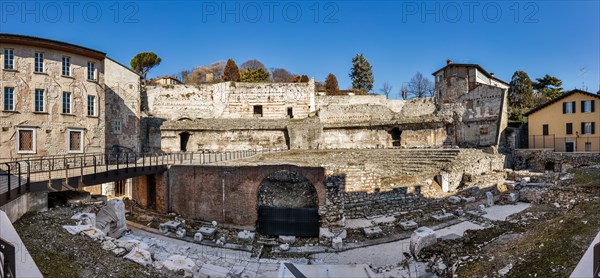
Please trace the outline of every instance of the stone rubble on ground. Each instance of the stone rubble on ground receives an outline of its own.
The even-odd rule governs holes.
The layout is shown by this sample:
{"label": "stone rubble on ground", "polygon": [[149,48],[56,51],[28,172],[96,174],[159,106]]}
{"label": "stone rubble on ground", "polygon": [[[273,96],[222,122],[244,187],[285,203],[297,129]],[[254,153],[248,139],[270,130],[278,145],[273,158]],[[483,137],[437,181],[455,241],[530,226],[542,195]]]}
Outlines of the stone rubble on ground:
{"label": "stone rubble on ground", "polygon": [[112,199],[107,202],[105,206],[103,206],[96,216],[96,228],[100,229],[104,234],[114,238],[118,238],[122,236],[125,232],[127,230],[125,214],[125,206],[123,201],[118,199]]}
{"label": "stone rubble on ground", "polygon": [[159,224],[159,231],[164,234],[168,233],[169,232],[175,232],[181,227],[181,223],[176,221],[167,221],[167,222]]}
{"label": "stone rubble on ground", "polygon": [[403,222],[401,222],[400,225],[402,229],[406,231],[415,229],[419,226],[418,225],[415,221],[411,220]]}
{"label": "stone rubble on ground", "polygon": [[381,228],[376,226],[377,227],[371,227],[363,228],[364,235],[368,238],[375,238],[381,236],[383,232]]}
{"label": "stone rubble on ground", "polygon": [[338,237],[336,237],[332,239],[332,248],[336,250],[339,250],[343,248],[343,242],[342,238]]}
{"label": "stone rubble on ground", "polygon": [[292,244],[296,241],[296,237],[294,236],[279,236],[279,241],[283,243]]}

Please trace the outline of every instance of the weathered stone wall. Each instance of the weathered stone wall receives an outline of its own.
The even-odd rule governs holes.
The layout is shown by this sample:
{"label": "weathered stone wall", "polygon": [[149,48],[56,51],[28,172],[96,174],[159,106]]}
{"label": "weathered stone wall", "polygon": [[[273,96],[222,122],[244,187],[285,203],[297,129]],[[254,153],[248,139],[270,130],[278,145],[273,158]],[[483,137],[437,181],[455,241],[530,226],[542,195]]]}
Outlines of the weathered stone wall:
{"label": "weathered stone wall", "polygon": [[[288,149],[288,144],[286,140],[286,130],[256,130],[240,130],[218,131],[211,130],[199,131],[191,131],[187,133],[190,135],[186,150],[192,152],[209,151],[228,151],[258,149]],[[181,151],[180,140],[181,133],[178,131],[163,131],[161,137],[161,141],[162,151],[167,152],[177,152]]]}
{"label": "weathered stone wall", "polygon": [[389,148],[393,147],[392,136],[387,130],[380,128],[370,128],[366,127],[364,128],[346,128],[324,129],[320,140],[321,144],[319,146],[320,149],[361,149],[365,148],[369,149],[378,148]]}
{"label": "weathered stone wall", "polygon": [[[161,127],[165,120],[161,118],[151,117],[144,115],[141,119],[140,123],[141,125],[140,131],[141,139],[141,147],[143,152],[149,152],[153,153],[161,151]],[[174,148],[176,146],[170,146]]]}
{"label": "weathered stone wall", "polygon": [[518,149],[513,152],[513,166],[515,170],[524,170],[526,169],[536,171],[562,171],[578,167],[594,165],[600,164],[600,153],[570,153],[554,152],[551,150],[540,150]]}
{"label": "weathered stone wall", "polygon": [[[105,125],[104,118],[105,114],[104,105],[99,104],[105,99],[104,92],[104,67],[103,62],[92,58],[51,49],[2,43],[0,49],[9,48],[14,49],[14,64],[15,70],[0,70],[0,86],[3,96],[5,87],[14,87],[14,111],[0,111],[0,158],[34,155],[59,155],[68,153],[68,129],[84,130],[83,152],[103,152],[105,145],[104,133]],[[17,131],[19,127],[34,129],[35,145],[36,153],[24,154],[17,154]],[[35,112],[34,95],[35,89],[44,89],[44,112]],[[44,73],[34,73],[34,58],[35,52],[44,52]],[[95,96],[98,103],[96,116],[87,116],[87,95]],[[71,114],[62,114],[62,92],[71,92]],[[71,56],[71,76],[67,77],[62,76],[62,55]],[[96,62],[97,72],[97,81],[87,81],[87,65],[88,61]]]}
{"label": "weathered stone wall", "polygon": [[[184,118],[191,119],[228,118],[253,118],[280,119],[289,118],[288,109],[292,109],[293,118],[306,118],[311,110],[311,98],[314,98],[314,79],[307,83],[260,83],[226,82],[196,86],[182,85],[148,86],[146,96],[148,104],[148,114],[170,120],[176,120]],[[256,115],[254,106],[262,106],[262,116]]]}
{"label": "weathered stone wall", "polygon": [[401,146],[406,147],[439,147],[443,146],[445,141],[447,138],[446,128],[438,128],[436,129],[430,129],[408,130],[403,130],[401,136]]}
{"label": "weathered stone wall", "polygon": [[397,113],[401,111],[406,101],[400,100],[388,99],[383,95],[349,95],[347,96],[317,96],[317,110],[321,110],[325,109],[329,106],[335,106],[358,105],[369,105],[384,106],[393,111]]}
{"label": "weathered stone wall", "polygon": [[105,58],[105,64],[106,72],[105,77],[106,97],[106,111],[105,115],[106,130],[106,151],[110,152],[112,147],[116,145],[123,149],[135,152],[139,152],[141,149],[140,145],[141,141],[140,136],[140,83],[141,77],[129,69],[119,64],[110,58]]}
{"label": "weathered stone wall", "polygon": [[461,146],[486,146],[495,145],[498,137],[499,125],[503,125],[499,128],[501,132],[505,129],[507,124],[506,120],[505,89],[484,85],[480,85],[473,90],[466,94],[462,95],[459,99],[465,106],[465,111],[462,117],[462,122],[457,130],[458,139]]}

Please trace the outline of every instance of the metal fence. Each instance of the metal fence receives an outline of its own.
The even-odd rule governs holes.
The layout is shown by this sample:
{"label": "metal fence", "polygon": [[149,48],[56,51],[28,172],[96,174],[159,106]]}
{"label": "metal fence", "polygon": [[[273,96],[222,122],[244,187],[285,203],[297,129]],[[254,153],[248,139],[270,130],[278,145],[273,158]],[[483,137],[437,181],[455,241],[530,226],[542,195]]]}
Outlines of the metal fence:
{"label": "metal fence", "polygon": [[[65,180],[67,185],[70,179],[87,177],[92,180],[102,181],[102,177],[108,178],[109,171],[115,180],[120,177],[123,179],[147,174],[147,169],[157,169],[161,166],[177,164],[207,164],[230,160],[240,159],[262,153],[284,151],[288,149],[264,149],[260,150],[249,150],[214,152],[205,152],[147,153],[103,153],[75,154],[59,156],[39,156],[23,158],[0,159],[0,206],[17,197],[31,190],[31,184],[49,183],[56,180]],[[47,190],[52,190],[49,184]]]}
{"label": "metal fence", "polygon": [[582,135],[567,137],[557,137],[554,135],[530,135],[528,138],[528,149],[551,149],[557,152],[600,152],[600,137],[595,137]]}

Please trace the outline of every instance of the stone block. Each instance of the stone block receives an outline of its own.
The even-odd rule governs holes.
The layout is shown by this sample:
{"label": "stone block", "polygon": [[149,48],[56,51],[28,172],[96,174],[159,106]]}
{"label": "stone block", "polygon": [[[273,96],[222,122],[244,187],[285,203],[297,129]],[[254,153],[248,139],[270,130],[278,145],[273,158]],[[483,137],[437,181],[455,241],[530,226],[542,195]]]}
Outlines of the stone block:
{"label": "stone block", "polygon": [[436,177],[436,181],[437,181],[441,188],[442,192],[449,192],[449,174],[445,172],[440,172]]}
{"label": "stone block", "polygon": [[176,235],[179,238],[184,238],[186,234],[186,230],[182,228],[179,228],[178,230],[177,228]]}
{"label": "stone block", "polygon": [[279,247],[280,250],[284,251],[288,251],[290,249],[290,245],[286,243],[282,244]]}
{"label": "stone block", "polygon": [[202,227],[198,230],[199,234],[200,232],[203,236],[211,238],[216,234],[216,228],[212,227]]}
{"label": "stone block", "polygon": [[519,199],[518,194],[516,193],[509,193],[506,197],[507,202],[512,203],[516,203]]}
{"label": "stone block", "polygon": [[319,232],[319,236],[322,237],[327,238],[331,238],[335,237],[335,234],[332,232],[331,232],[329,228],[320,228]]}
{"label": "stone block", "polygon": [[336,237],[332,239],[332,248],[336,250],[339,250],[343,248],[343,242],[342,238],[338,237]]}
{"label": "stone block", "polygon": [[364,228],[363,231],[366,237],[369,238],[375,238],[381,236],[383,232],[381,228],[379,227],[366,227],[368,228]]}
{"label": "stone block", "polygon": [[435,214],[431,216],[431,218],[437,221],[445,221],[450,219],[454,217],[454,215],[453,214],[444,212],[440,212],[440,213]]}
{"label": "stone block", "polygon": [[87,225],[96,226],[96,214],[94,213],[77,213],[70,218],[73,220],[75,220],[81,222],[78,224],[83,225]]}
{"label": "stone block", "polygon": [[112,251],[116,256],[120,256],[119,257],[124,255],[127,254],[127,250],[124,248],[117,247],[117,248],[112,249]]}
{"label": "stone block", "polygon": [[119,237],[127,230],[125,214],[125,206],[123,201],[119,199],[113,199],[108,201],[104,207],[99,211],[96,217],[96,228],[100,229],[105,235],[115,238]]}
{"label": "stone block", "polygon": [[410,247],[409,247],[411,254],[415,257],[419,255],[420,251],[424,248],[432,245],[437,242],[437,236],[435,232],[431,229],[427,227],[421,227],[416,229],[411,236],[410,241]]}
{"label": "stone block", "polygon": [[238,233],[238,239],[243,242],[250,243],[252,243],[253,242],[255,237],[255,233],[248,231],[245,230]]}
{"label": "stone block", "polygon": [[402,229],[406,231],[407,230],[412,230],[417,228],[418,226],[418,224],[414,221],[410,220],[410,221],[401,222],[400,225]]}
{"label": "stone block", "polygon": [[149,251],[136,247],[130,252],[125,256],[125,258],[132,261],[144,266],[148,266],[152,265],[153,262],[151,254]]}
{"label": "stone block", "polygon": [[194,241],[199,242],[201,242],[203,239],[203,234],[199,232],[198,232],[196,233],[195,233],[194,237]]}
{"label": "stone block", "polygon": [[488,191],[487,193],[486,191],[486,204],[489,208],[490,207],[494,205],[494,198],[493,193]]}
{"label": "stone block", "polygon": [[448,196],[448,201],[453,204],[457,204],[461,202],[461,198],[456,196],[450,196],[449,198]]}
{"label": "stone block", "polygon": [[283,243],[292,244],[296,241],[296,237],[294,236],[279,236],[279,241]]}
{"label": "stone block", "polygon": [[464,211],[462,207],[461,209],[460,207],[458,208],[454,211],[454,215],[460,217],[464,215]]}
{"label": "stone block", "polygon": [[107,240],[103,242],[101,246],[102,246],[102,249],[109,251],[113,250],[118,247],[116,245],[112,240]]}
{"label": "stone block", "polygon": [[161,223],[159,226],[160,233],[161,231],[164,235],[165,234],[169,232],[175,232],[181,227],[181,223],[176,221],[168,221],[164,223]]}
{"label": "stone block", "polygon": [[191,277],[195,274],[197,267],[193,260],[181,255],[172,255],[162,262],[162,266],[167,269],[174,272],[179,273],[184,272],[184,277],[188,276]]}

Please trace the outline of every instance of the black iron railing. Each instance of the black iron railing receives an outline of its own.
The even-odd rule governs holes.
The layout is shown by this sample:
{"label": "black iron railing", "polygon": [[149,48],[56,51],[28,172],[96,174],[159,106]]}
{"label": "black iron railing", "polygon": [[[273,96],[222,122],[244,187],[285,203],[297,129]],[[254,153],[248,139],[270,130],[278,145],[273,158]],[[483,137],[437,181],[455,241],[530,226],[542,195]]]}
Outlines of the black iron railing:
{"label": "black iron railing", "polygon": [[596,136],[581,135],[577,135],[565,137],[559,137],[551,134],[549,135],[529,135],[528,140],[528,149],[551,149],[557,152],[600,152],[600,137]]}
{"label": "black iron railing", "polygon": [[62,184],[68,185],[77,179],[83,180],[85,178],[89,185],[99,184],[111,178],[115,180],[148,174],[149,171],[163,171],[167,165],[180,164],[207,164],[230,160],[240,159],[262,153],[284,151],[288,149],[263,149],[261,150],[249,150],[214,152],[203,151],[199,152],[153,153],[102,153],[74,154],[58,156],[42,156],[0,159],[0,206],[31,190],[32,185],[48,184],[48,190],[56,190],[50,186],[53,181],[66,181]]}

